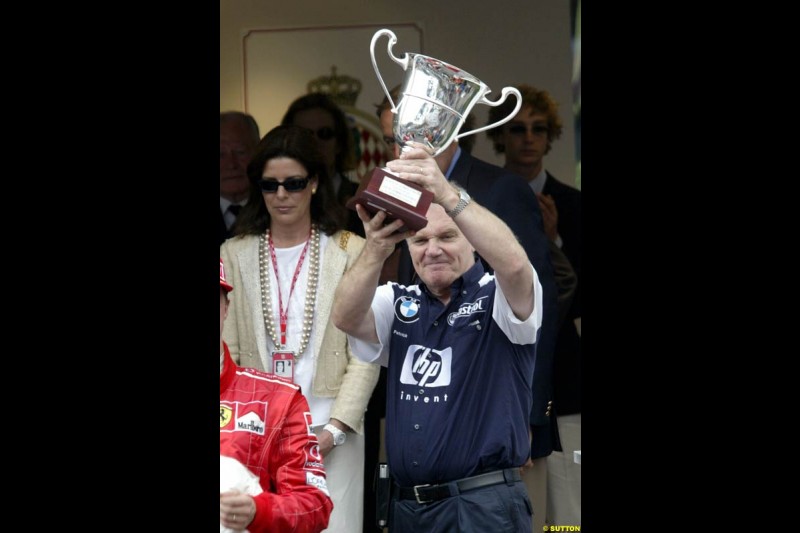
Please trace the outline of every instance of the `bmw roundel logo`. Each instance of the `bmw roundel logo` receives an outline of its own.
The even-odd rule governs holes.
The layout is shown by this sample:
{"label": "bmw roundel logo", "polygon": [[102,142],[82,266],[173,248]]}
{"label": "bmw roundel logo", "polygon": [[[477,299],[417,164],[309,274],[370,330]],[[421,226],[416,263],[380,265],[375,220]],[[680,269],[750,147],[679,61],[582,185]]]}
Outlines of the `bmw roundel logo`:
{"label": "bmw roundel logo", "polygon": [[408,296],[402,296],[395,301],[395,314],[399,321],[406,323],[411,323],[417,321],[419,318],[419,308],[420,304],[419,300],[413,298]]}

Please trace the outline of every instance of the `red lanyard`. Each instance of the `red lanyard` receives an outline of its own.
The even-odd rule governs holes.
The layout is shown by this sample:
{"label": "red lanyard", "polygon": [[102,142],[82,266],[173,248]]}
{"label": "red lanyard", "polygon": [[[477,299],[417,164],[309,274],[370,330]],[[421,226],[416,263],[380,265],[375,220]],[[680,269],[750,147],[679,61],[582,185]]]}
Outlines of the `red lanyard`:
{"label": "red lanyard", "polygon": [[281,343],[280,349],[285,349],[286,345],[286,336],[288,317],[288,310],[294,288],[302,268],[306,253],[309,246],[311,235],[311,230],[309,236],[302,251],[296,267],[294,275],[291,283],[289,297],[288,295],[286,310],[283,306],[280,284],[280,280],[278,272],[278,263],[272,238],[271,231],[269,235],[269,248],[276,280],[276,284],[278,292],[280,328],[281,335],[280,339]]}

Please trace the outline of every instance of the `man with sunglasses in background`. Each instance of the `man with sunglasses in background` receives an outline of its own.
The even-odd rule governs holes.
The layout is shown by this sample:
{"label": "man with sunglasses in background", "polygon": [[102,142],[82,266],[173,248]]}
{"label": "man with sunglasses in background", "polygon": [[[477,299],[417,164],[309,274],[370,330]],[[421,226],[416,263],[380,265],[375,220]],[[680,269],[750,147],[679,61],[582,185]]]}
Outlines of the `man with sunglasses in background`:
{"label": "man with sunglasses in background", "polygon": [[[536,195],[544,218],[544,227],[552,248],[560,249],[570,262],[577,277],[577,284],[571,304],[567,306],[564,321],[560,323],[556,340],[553,378],[555,399],[552,413],[556,418],[559,440],[554,452],[548,456],[546,461],[537,461],[530,473],[525,476],[529,491],[533,496],[546,494],[547,519],[550,524],[577,526],[581,525],[581,468],[573,461],[573,450],[581,450],[581,343],[575,320],[581,317],[580,289],[581,271],[581,192],[559,181],[544,169],[543,160],[562,131],[562,123],[558,114],[558,105],[548,92],[524,84],[516,86],[522,95],[523,105],[512,120],[501,126],[487,131],[496,152],[505,154],[506,169],[525,178]],[[502,104],[489,110],[488,121],[489,125],[513,112],[514,102],[510,99]]]}
{"label": "man with sunglasses in background", "polygon": [[[533,406],[530,414],[529,425],[531,432],[531,457],[535,459],[549,455],[557,444],[556,422],[550,423],[553,398],[553,360],[555,339],[557,330],[557,291],[547,239],[544,230],[541,210],[534,193],[520,176],[476,158],[460,147],[458,141],[453,141],[442,153],[435,157],[438,167],[450,182],[458,183],[471,197],[502,220],[512,231],[519,241],[536,271],[543,290],[543,318],[537,343],[536,367],[533,379]],[[394,139],[391,103],[385,98],[376,109],[385,143],[394,148],[395,157],[399,158],[400,150]],[[401,241],[398,275],[399,284],[410,285],[414,283],[414,271],[407,244]],[[529,491],[534,505],[534,531],[542,531],[544,523],[545,507],[537,504],[536,495]],[[400,85],[390,91],[393,102],[400,104]],[[484,266],[491,270],[491,265],[484,260]],[[516,104],[512,97],[505,101]],[[510,114],[513,107],[505,113]]]}
{"label": "man with sunglasses in background", "polygon": [[258,124],[252,116],[241,112],[231,111],[220,113],[220,217],[219,228],[220,234],[219,241],[220,245],[232,235],[232,228],[241,209],[247,202],[250,186],[247,174],[247,166],[260,139]]}
{"label": "man with sunglasses in background", "polygon": [[[291,103],[281,122],[282,125],[294,125],[306,128],[314,132],[318,147],[325,161],[337,201],[343,206],[356,192],[358,184],[349,179],[348,175],[358,167],[353,136],[344,112],[324,93],[311,93],[298,98]],[[355,212],[347,210],[346,229],[363,237],[364,233],[363,227]]]}

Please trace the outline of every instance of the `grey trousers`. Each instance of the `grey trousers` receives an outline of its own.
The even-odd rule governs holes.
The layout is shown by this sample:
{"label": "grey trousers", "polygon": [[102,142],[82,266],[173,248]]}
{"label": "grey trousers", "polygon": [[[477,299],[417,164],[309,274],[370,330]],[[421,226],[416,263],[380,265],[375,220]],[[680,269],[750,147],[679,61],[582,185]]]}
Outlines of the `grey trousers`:
{"label": "grey trousers", "polygon": [[395,533],[532,533],[532,506],[523,482],[517,482],[512,484],[498,484],[474,490],[427,504],[420,504],[413,500],[400,500],[393,496],[390,513],[389,532]]}

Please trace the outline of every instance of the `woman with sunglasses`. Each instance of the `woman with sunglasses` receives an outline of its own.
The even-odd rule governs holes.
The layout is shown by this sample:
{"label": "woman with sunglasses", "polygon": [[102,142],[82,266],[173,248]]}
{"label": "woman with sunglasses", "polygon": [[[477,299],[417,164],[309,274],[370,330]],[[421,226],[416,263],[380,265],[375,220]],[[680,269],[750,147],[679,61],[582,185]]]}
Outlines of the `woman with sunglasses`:
{"label": "woman with sunglasses", "polygon": [[[345,271],[350,268],[364,246],[363,238],[342,229],[344,208],[336,202],[326,168],[311,130],[296,126],[282,125],[271,130],[260,142],[248,167],[251,185],[250,198],[237,219],[233,237],[221,246],[220,254],[233,285],[241,289],[233,296],[223,335],[233,359],[238,365],[267,371],[300,385],[310,407],[309,427],[318,435],[319,449],[308,449],[306,466],[311,470],[324,461],[328,487],[334,506],[327,531],[346,533],[362,530],[364,459],[363,416],[379,374],[379,366],[362,363],[352,355],[345,334],[334,326],[330,319],[333,295]],[[258,421],[242,420],[242,431],[258,431]]]}

